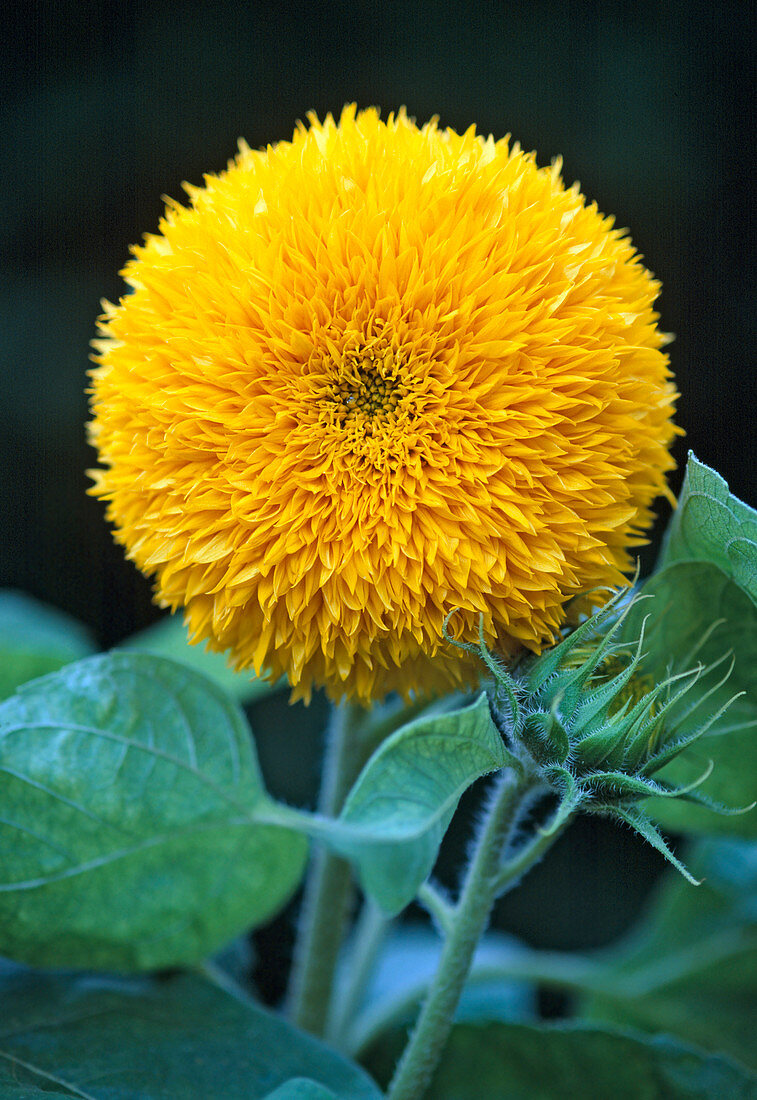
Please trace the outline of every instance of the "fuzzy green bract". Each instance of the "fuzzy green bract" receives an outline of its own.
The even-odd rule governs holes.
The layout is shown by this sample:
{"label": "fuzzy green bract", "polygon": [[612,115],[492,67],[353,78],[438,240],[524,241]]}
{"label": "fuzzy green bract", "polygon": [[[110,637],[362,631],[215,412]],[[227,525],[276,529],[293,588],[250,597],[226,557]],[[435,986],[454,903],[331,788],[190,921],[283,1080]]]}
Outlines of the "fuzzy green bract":
{"label": "fuzzy green bract", "polygon": [[[724,833],[757,837],[757,812],[753,809],[741,814],[715,814],[703,804],[706,799],[715,806],[736,808],[749,806],[757,796],[757,608],[748,595],[716,567],[706,562],[675,562],[648,580],[642,591],[653,598],[631,609],[626,629],[631,633],[639,627],[645,607],[650,607],[641,672],[651,677],[662,677],[698,668],[702,670],[690,692],[671,706],[668,721],[687,746],[660,772],[660,779],[671,785],[687,786],[705,775],[697,790],[704,802],[652,800],[648,805],[649,812],[664,825],[679,832]],[[704,721],[711,723],[701,739],[695,735]]]}
{"label": "fuzzy green bract", "polygon": [[[482,642],[480,650],[495,678],[491,706],[516,766],[527,773],[536,773],[557,795],[560,802],[545,832],[555,832],[577,811],[612,816],[632,826],[686,876],[692,878],[673,854],[640,804],[652,794],[664,797],[699,797],[694,790],[676,788],[658,781],[654,774],[689,743],[666,724],[669,712],[696,683],[696,673],[677,679],[672,676],[639,691],[633,682],[639,675],[644,642],[643,631],[632,647],[617,639],[629,610],[619,611],[626,594],[620,591],[606,606],[539,657],[526,659],[513,676],[487,653]],[[705,718],[690,737],[703,736],[709,725]]]}
{"label": "fuzzy green bract", "polygon": [[213,682],[173,661],[136,654],[114,653],[82,660],[26,685],[0,706],[0,953],[35,965],[96,967],[126,971],[197,963],[241,931],[270,917],[287,901],[301,879],[307,844],[299,834],[256,821],[267,803],[248,725],[241,710]]}

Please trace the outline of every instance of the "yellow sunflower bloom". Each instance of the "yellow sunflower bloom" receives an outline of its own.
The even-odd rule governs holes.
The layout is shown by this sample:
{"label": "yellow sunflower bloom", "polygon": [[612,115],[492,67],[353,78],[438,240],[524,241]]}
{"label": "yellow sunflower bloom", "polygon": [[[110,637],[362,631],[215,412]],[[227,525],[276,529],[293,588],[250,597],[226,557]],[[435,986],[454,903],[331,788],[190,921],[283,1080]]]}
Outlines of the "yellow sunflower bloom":
{"label": "yellow sunflower bloom", "polygon": [[537,652],[556,637],[568,598],[584,590],[623,582],[669,468],[674,391],[653,304],[659,288],[622,232],[560,179],[559,166],[541,168],[515,144],[415,123],[402,111],[382,122],[377,111],[353,108],[297,129],[292,140],[255,152],[243,144],[226,171],[188,188],[189,208],[170,201],[165,218],[122,272],[132,291],[117,307],[106,304],[93,379],[91,438],[102,460],[93,492],[107,501],[116,536],[141,570],[154,575],[160,605],[184,609],[190,634],[267,677],[287,676],[297,695],[308,697],[313,685],[366,702],[389,691],[432,691],[469,683],[477,664],[442,641],[443,617],[456,607],[458,633],[475,637],[482,612],[487,645],[509,655],[524,646]]}

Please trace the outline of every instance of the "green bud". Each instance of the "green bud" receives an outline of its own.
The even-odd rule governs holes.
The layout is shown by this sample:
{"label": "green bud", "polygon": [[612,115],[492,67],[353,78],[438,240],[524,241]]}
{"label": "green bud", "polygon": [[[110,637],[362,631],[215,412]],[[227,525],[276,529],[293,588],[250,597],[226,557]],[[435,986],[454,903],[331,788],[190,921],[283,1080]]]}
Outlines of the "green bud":
{"label": "green bud", "polygon": [[[524,769],[537,772],[558,797],[558,809],[546,831],[550,832],[576,811],[613,816],[633,827],[690,878],[639,805],[650,796],[683,798],[699,802],[721,813],[744,812],[712,804],[695,790],[712,769],[687,788],[676,788],[652,777],[667,763],[705,733],[724,711],[722,707],[694,732],[678,733],[675,716],[681,714],[680,702],[714,666],[698,667],[656,683],[643,673],[644,628],[634,644],[617,642],[620,628],[631,607],[645,597],[628,598],[627,590],[621,590],[600,610],[562,638],[558,644],[538,656],[528,656],[510,672],[485,648],[482,631],[478,650],[493,679],[492,708],[512,758]],[[686,718],[728,679],[729,672],[687,710]]]}
{"label": "green bud", "polygon": [[534,760],[539,764],[564,764],[570,752],[569,736],[556,715],[536,712],[527,715],[523,722],[520,735],[523,742]]}

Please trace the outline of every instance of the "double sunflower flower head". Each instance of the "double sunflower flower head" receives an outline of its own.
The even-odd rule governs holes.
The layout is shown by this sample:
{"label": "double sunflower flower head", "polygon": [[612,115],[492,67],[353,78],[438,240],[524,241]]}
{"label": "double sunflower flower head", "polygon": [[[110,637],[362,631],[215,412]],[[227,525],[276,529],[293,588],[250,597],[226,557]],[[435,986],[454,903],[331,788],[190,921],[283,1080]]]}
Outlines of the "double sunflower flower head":
{"label": "double sunflower flower head", "polygon": [[478,659],[444,641],[444,618],[455,607],[457,639],[477,640],[505,657],[540,651],[557,639],[569,599],[623,581],[671,466],[674,390],[653,304],[659,288],[624,233],[560,178],[559,164],[543,169],[515,144],[415,123],[402,111],[382,122],[377,111],[348,108],[340,116],[299,126],[291,140],[255,152],[244,145],[225,171],[188,190],[189,206],[170,202],[158,234],[147,237],[122,272],[131,291],[117,306],[106,305],[93,380],[91,438],[101,458],[93,492],[104,500],[117,538],[140,569],[153,576],[160,605],[184,611],[192,639],[229,652],[237,666],[274,679],[284,673],[297,695],[307,698],[314,686],[367,703],[391,691],[428,693],[468,685],[478,677]]}

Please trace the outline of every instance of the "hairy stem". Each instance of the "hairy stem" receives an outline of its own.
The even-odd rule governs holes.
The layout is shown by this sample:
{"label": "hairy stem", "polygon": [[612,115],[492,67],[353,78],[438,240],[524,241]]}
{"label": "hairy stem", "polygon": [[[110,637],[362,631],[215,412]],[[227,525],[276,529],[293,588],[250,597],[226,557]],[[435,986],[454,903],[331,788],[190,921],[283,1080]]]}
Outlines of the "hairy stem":
{"label": "hairy stem", "polygon": [[360,1007],[365,988],[373,973],[377,957],[391,922],[371,899],[366,899],[354,930],[354,937],[345,969],[345,982],[337,1003],[332,1002],[327,1031],[328,1040],[339,1049],[343,1048],[344,1036]]}
{"label": "hairy stem", "polygon": [[445,936],[450,929],[454,918],[455,907],[448,899],[440,888],[429,880],[419,888],[416,901],[426,909],[440,933]]}
{"label": "hairy stem", "polygon": [[[416,1024],[387,1093],[387,1100],[420,1100],[438,1063],[452,1025],[454,1013],[466,980],[477,944],[486,928],[494,901],[506,885],[500,858],[516,829],[522,812],[533,803],[535,781],[506,769],[495,781],[458,902],[452,913],[439,966]],[[516,859],[519,875],[525,870],[520,854]],[[534,852],[534,862],[542,852]]]}
{"label": "hairy stem", "polygon": [[[319,845],[315,851],[305,888],[298,939],[296,943],[288,997],[290,1018],[300,1027],[317,1035],[323,1035],[326,1027],[337,960],[344,937],[353,899],[353,883],[349,863]],[[362,767],[369,750],[366,739],[360,736],[360,725],[365,711],[345,705],[333,710],[329,728],[318,809],[324,816],[336,816]]]}

